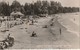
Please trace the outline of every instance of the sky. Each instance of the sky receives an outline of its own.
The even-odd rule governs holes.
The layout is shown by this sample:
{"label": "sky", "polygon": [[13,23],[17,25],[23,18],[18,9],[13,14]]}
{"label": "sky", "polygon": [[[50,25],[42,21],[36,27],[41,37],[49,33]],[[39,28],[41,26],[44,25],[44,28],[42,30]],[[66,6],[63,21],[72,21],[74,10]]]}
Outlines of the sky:
{"label": "sky", "polygon": [[[57,1],[61,3],[63,5],[61,6],[72,7],[80,7],[80,0],[46,0],[49,1]],[[27,3],[32,3],[33,1],[36,2],[38,0],[16,0],[18,1],[22,4],[24,5],[27,1]],[[2,1],[9,2],[10,6],[14,0],[4,0]],[[2,0],[0,0],[1,3]]]}

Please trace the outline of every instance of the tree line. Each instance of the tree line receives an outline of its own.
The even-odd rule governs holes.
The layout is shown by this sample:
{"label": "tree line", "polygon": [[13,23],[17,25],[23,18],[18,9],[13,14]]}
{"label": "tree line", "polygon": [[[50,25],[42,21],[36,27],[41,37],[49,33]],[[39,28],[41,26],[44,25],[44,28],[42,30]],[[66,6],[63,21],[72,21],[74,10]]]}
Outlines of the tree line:
{"label": "tree line", "polygon": [[33,15],[46,14],[50,14],[63,13],[68,13],[75,12],[79,12],[79,8],[77,7],[63,7],[60,2],[50,1],[51,2],[45,1],[41,1],[39,0],[35,2],[31,3],[26,3],[23,5],[22,5],[17,1],[15,0],[15,2],[14,0],[10,6],[9,3],[4,2],[0,2],[0,15],[2,15],[9,16],[11,12],[15,11],[19,11],[26,15]]}

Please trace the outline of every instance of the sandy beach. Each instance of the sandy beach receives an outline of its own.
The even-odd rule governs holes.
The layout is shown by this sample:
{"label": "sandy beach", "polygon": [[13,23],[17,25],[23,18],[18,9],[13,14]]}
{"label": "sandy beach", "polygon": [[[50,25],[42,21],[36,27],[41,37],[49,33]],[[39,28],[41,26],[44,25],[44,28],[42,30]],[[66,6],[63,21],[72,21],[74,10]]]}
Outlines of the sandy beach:
{"label": "sandy beach", "polygon": [[[37,19],[38,23],[34,23],[34,25],[30,25],[29,26],[30,22],[29,23],[15,26],[12,28],[10,28],[10,31],[6,32],[6,34],[9,33],[11,33],[11,36],[13,36],[15,40],[15,45],[14,43],[13,47],[9,48],[10,49],[48,49],[46,48],[51,49],[56,49],[54,48],[59,49],[67,49],[65,48],[69,49],[67,48],[71,49],[74,48],[72,49],[77,48],[75,49],[79,48],[79,40],[80,42],[79,37],[79,31],[78,33],[79,27],[75,22],[71,21],[72,20],[71,16],[72,14],[71,12],[69,17],[69,14],[67,17],[66,14],[59,14],[55,15],[55,16],[50,16]],[[38,37],[30,37],[33,31],[36,32],[37,36]],[[57,18],[55,17],[58,16],[57,19],[58,20],[55,20],[51,21],[52,18]],[[43,28],[43,26],[44,26],[46,25],[49,27],[47,28]],[[54,23],[54,25],[52,26],[49,25],[52,23]],[[73,13],[73,17],[75,14],[76,13]],[[61,35],[60,32],[60,28],[61,30]],[[75,19],[76,20],[79,18]]]}

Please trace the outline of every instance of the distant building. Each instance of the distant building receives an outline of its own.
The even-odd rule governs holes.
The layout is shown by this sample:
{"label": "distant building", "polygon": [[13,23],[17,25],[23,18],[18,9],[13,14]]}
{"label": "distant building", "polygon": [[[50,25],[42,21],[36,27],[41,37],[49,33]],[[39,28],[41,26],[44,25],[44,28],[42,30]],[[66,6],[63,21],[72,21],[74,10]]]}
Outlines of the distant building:
{"label": "distant building", "polygon": [[14,11],[10,14],[11,18],[14,18],[14,20],[17,18],[21,18],[25,15],[18,11]]}

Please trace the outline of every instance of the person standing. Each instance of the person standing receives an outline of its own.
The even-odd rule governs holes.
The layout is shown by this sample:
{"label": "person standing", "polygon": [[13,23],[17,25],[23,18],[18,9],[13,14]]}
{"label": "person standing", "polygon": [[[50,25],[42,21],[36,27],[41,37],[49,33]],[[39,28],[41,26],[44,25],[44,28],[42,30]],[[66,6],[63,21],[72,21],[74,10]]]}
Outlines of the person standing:
{"label": "person standing", "polygon": [[60,36],[62,34],[61,27],[60,29]]}

